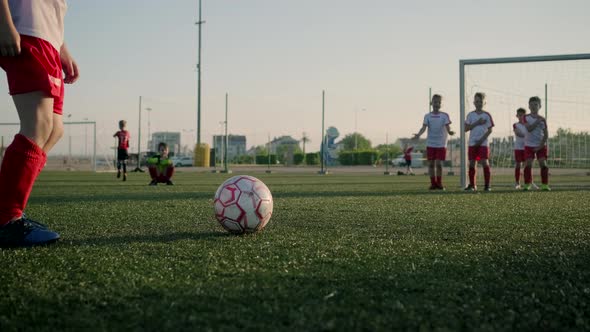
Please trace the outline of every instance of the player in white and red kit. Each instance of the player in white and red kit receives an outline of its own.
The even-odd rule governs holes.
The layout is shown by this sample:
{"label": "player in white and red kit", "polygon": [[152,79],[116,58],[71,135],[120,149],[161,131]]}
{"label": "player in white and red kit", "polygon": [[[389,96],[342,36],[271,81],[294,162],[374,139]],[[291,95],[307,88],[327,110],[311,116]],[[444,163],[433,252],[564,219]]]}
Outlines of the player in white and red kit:
{"label": "player in white and red kit", "polygon": [[434,190],[438,189],[443,190],[445,189],[442,183],[442,164],[446,157],[446,150],[448,135],[454,134],[450,127],[451,121],[448,114],[440,111],[442,104],[442,96],[435,93],[432,97],[431,103],[432,107],[432,111],[424,116],[423,125],[419,132],[414,135],[412,139],[418,139],[427,129],[427,158],[429,166],[429,174],[431,183],[430,190]]}
{"label": "player in white and red kit", "polygon": [[33,186],[47,159],[47,154],[63,135],[63,110],[64,84],[74,83],[79,77],[77,64],[70,54],[64,42],[64,19],[67,8],[65,0],[0,0],[0,66],[6,72],[9,92],[13,99],[20,121],[20,129],[10,146],[6,149],[0,172],[0,246],[28,246],[48,244],[57,241],[60,236],[43,225],[28,218],[23,213]]}
{"label": "player in white and red kit", "polygon": [[470,132],[468,145],[469,173],[469,183],[465,190],[473,191],[477,190],[476,179],[476,161],[483,167],[485,187],[484,188],[485,191],[490,191],[491,172],[488,160],[489,156],[488,138],[492,131],[494,124],[491,114],[483,110],[485,103],[485,94],[481,92],[477,92],[474,96],[474,102],[475,110],[470,112],[466,117],[464,130]]}
{"label": "player in white and red kit", "polygon": [[546,160],[548,156],[547,140],[548,138],[548,129],[546,121],[542,116],[538,115],[541,105],[541,99],[536,96],[529,98],[529,109],[531,113],[523,117],[523,123],[527,130],[525,136],[525,156],[526,160],[525,164],[524,177],[525,183],[523,189],[530,190],[532,183],[532,167],[533,161],[536,157],[539,163],[542,182],[541,186],[541,190],[549,191],[550,189],[548,185],[549,181],[549,168],[547,167]]}
{"label": "player in white and red kit", "polygon": [[127,161],[129,157],[128,150],[129,149],[130,133],[126,129],[126,120],[119,120],[119,130],[112,136],[118,139],[117,156],[117,178],[121,178],[121,168],[123,168],[123,181],[127,181]]}
{"label": "player in white and red kit", "polygon": [[518,121],[513,124],[514,142],[514,150],[515,168],[514,172],[515,182],[515,189],[520,189],[521,187],[520,183],[521,171],[522,166],[526,159],[524,149],[525,144],[524,139],[527,131],[526,126],[522,123],[523,119],[526,114],[526,110],[523,108],[518,108],[516,114]]}

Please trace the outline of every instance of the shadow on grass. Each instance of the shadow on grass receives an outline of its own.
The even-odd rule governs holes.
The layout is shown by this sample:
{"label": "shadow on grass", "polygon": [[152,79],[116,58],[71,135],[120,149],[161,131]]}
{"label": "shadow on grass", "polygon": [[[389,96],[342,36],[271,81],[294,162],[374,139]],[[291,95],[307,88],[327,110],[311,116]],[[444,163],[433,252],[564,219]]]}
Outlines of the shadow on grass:
{"label": "shadow on grass", "polygon": [[69,240],[64,240],[59,242],[59,245],[64,246],[107,246],[128,245],[134,243],[168,243],[185,240],[215,240],[221,238],[234,237],[236,236],[225,232],[202,232],[198,233],[186,232],[180,232],[178,233],[172,233],[148,235],[127,235],[106,237]]}
{"label": "shadow on grass", "polygon": [[70,195],[39,196],[31,197],[29,201],[31,203],[42,203],[46,204],[57,203],[65,203],[96,202],[111,202],[134,201],[162,201],[169,200],[204,199],[212,199],[214,194],[207,192],[143,192],[141,193],[126,193],[111,195],[113,194],[105,194],[76,196]]}

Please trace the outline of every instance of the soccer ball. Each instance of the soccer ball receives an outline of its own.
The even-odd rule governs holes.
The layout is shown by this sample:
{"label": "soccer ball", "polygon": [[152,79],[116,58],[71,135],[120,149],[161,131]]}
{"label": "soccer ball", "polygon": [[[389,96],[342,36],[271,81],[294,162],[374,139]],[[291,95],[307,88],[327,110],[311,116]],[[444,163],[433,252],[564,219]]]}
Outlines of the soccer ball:
{"label": "soccer ball", "polygon": [[223,228],[232,233],[240,234],[245,233],[252,233],[264,228],[270,219],[273,211],[273,201],[271,193],[267,186],[261,181],[255,177],[244,175],[232,177],[219,186],[214,197],[214,208],[216,218]]}

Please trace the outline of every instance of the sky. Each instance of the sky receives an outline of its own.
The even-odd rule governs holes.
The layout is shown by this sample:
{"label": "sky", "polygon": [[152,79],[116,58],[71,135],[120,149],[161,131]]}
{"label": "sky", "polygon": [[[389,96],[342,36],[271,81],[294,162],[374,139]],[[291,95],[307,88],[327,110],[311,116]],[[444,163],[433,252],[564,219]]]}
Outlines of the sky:
{"label": "sky", "polygon": [[[248,147],[265,143],[269,137],[288,135],[300,140],[304,132],[311,139],[307,151],[318,150],[321,139],[322,94],[325,90],[325,126],[338,127],[340,138],[357,130],[376,145],[411,135],[420,129],[423,117],[428,110],[429,89],[444,96],[443,108],[459,126],[459,59],[590,53],[586,38],[590,33],[587,17],[590,7],[588,0],[518,0],[477,1],[459,0],[437,1],[345,0],[202,0],[202,77],[201,141],[211,144],[213,135],[222,133],[225,110],[225,95],[228,94],[228,133],[246,136]],[[181,131],[184,142],[196,140],[197,114],[197,88],[198,0],[171,0],[81,1],[68,1],[65,37],[70,51],[78,63],[81,75],[79,81],[66,89],[65,120],[81,121],[86,119],[97,122],[99,154],[112,146],[118,120],[126,119],[132,136],[131,152],[137,151],[139,100],[142,95],[142,151],[146,145],[148,131]],[[0,122],[17,122],[18,118],[10,97],[7,93],[0,95]],[[7,91],[6,82],[2,79],[0,89]]]}

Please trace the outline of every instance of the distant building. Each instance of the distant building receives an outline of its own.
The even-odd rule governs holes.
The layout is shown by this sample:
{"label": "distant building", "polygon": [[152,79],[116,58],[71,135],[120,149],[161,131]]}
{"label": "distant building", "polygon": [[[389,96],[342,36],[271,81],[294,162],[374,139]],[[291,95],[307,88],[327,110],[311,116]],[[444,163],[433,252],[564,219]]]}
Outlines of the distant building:
{"label": "distant building", "polygon": [[[228,145],[227,156],[228,160],[235,160],[236,158],[246,154],[246,136],[242,135],[228,135]],[[225,157],[224,144],[225,135],[213,135],[213,149],[215,152],[215,159],[221,162]]]}
{"label": "distant building", "polygon": [[148,143],[148,150],[153,152],[157,152],[159,143],[163,142],[167,144],[169,148],[169,151],[175,155],[179,155],[181,151],[180,152],[181,144],[181,136],[180,132],[156,132],[151,135],[151,139]]}
{"label": "distant building", "polygon": [[276,154],[278,149],[279,150],[283,149],[286,150],[292,150],[294,151],[299,149],[299,141],[294,139],[290,136],[281,136],[277,138],[275,137],[270,143],[270,153],[272,154]]}

